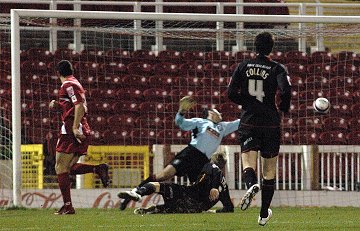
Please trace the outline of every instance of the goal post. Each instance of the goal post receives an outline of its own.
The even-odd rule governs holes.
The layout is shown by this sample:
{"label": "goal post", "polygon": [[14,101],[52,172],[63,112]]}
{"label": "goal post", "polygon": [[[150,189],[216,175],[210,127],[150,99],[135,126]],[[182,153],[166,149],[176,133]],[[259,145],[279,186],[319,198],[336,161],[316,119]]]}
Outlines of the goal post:
{"label": "goal post", "polygon": [[[125,65],[127,69],[117,63],[116,69],[118,76],[111,76],[111,82],[106,78],[114,66],[105,66],[115,58],[114,52],[106,57],[100,56],[108,49],[116,49],[119,44],[126,43],[126,49],[119,55],[124,55],[124,59],[136,58],[125,56],[132,49],[137,47],[138,36],[143,36],[151,46],[159,34],[163,39],[172,38],[181,52],[189,48],[210,53],[223,49],[230,53],[232,61],[206,56],[193,65],[188,59],[185,64],[185,57],[178,59],[174,58],[167,73],[167,81],[178,79],[168,90],[175,93],[165,99],[164,95],[158,95],[155,101],[159,103],[151,112],[162,119],[169,117],[173,118],[177,109],[176,104],[184,92],[188,94],[196,92],[198,99],[202,101],[199,109],[192,114],[199,116],[201,109],[214,106],[220,107],[227,102],[223,94],[231,74],[231,67],[241,60],[232,49],[243,43],[244,37],[251,41],[256,33],[263,30],[268,30],[283,40],[292,39],[298,39],[309,48],[320,37],[330,38],[334,36],[360,36],[358,24],[360,20],[360,16],[306,16],[284,15],[256,15],[204,14],[113,12],[45,10],[27,10],[11,9],[11,71],[12,139],[13,183],[13,202],[15,206],[21,205],[21,163],[22,126],[21,57],[20,51],[22,39],[20,35],[22,31],[31,30],[50,30],[50,26],[56,30],[79,31],[87,35],[83,39],[91,40],[94,31],[105,34],[89,47],[93,51],[102,53],[93,55],[105,61],[101,63],[90,59],[90,55],[82,57],[76,55],[78,67],[86,69],[84,76],[80,76],[88,85],[97,88],[104,85],[112,85],[111,90],[120,90],[136,88],[125,81],[120,85],[116,85],[133,64],[139,64],[142,57],[121,64]],[[355,71],[350,73],[338,72],[339,82],[332,86],[318,81],[318,74],[325,75],[326,68],[344,62],[321,56],[319,67],[324,69],[312,71],[303,68],[313,63],[297,63],[293,62],[288,68],[291,75],[299,79],[294,87],[295,100],[290,117],[293,121],[300,119],[316,119],[316,115],[312,114],[305,108],[298,110],[299,105],[307,105],[312,102],[317,95],[307,95],[297,96],[303,92],[315,92],[319,89],[324,91],[340,88],[344,94],[347,90],[346,77],[355,81]],[[159,126],[151,124],[142,125],[140,121],[134,134],[128,134],[122,130],[115,134],[110,132],[120,143],[128,145],[151,145],[163,142],[173,145],[184,141],[184,134],[172,137],[158,135],[163,131],[180,130],[172,123]],[[137,81],[138,85],[143,84],[143,100],[145,92],[144,88],[159,85],[146,85],[151,77],[155,76],[153,67],[159,59],[160,50],[148,51],[149,56],[155,52],[154,59],[149,58],[147,66],[135,66],[134,73],[127,73],[126,80]],[[122,24],[99,27],[93,22],[92,27],[73,25],[52,25],[50,19],[113,20],[125,20],[126,24]],[[293,25],[289,28],[252,28],[248,29],[223,26],[216,26],[216,22],[227,23],[247,22],[266,23],[288,23]],[[129,93],[124,91],[122,96],[118,94],[111,100],[128,97],[125,101],[132,101],[134,105],[143,103],[134,92]],[[304,128],[298,124],[294,124],[300,132],[306,127],[309,131],[320,132],[314,124],[306,123]],[[295,145],[312,142],[308,136],[304,141],[299,138],[294,138],[286,144]],[[358,27],[348,29],[342,26],[328,27],[316,27],[320,24],[354,25]],[[127,38],[117,43],[105,44],[114,36],[122,37],[128,36],[133,38]],[[293,162],[299,165],[297,161],[299,157],[295,155],[296,160],[283,158],[281,165],[286,166]],[[349,146],[341,149],[350,152],[355,152],[355,147]],[[216,63],[212,70],[197,69]],[[331,96],[334,103],[340,102],[340,95]],[[33,84],[37,86],[48,88],[46,93],[50,94],[50,85]],[[360,162],[357,155],[349,161],[355,164]],[[147,112],[138,110],[137,114],[150,117]],[[165,22],[158,29],[152,22]],[[236,113],[225,113],[228,119],[233,118]],[[286,128],[283,132],[288,132],[293,137],[292,128]],[[251,51],[244,51],[243,56],[251,57]],[[151,130],[149,134],[135,133],[139,131]],[[170,46],[172,41],[163,41],[164,46]],[[203,88],[210,89],[211,93],[206,92],[200,93]],[[142,76],[136,72],[136,68],[144,71]],[[125,122],[133,126],[133,121],[127,118]],[[100,65],[104,66],[103,72],[98,75]],[[219,70],[219,66],[226,66],[226,71]],[[283,44],[277,44],[276,49],[281,50]],[[96,84],[90,81],[90,77],[96,78]],[[185,67],[183,72],[178,71],[181,65]],[[171,106],[171,109],[164,110],[164,105]],[[330,116],[335,115],[335,110],[330,110]],[[285,57],[278,55],[278,59],[282,61]],[[231,177],[235,181],[242,182],[235,177]],[[325,161],[324,168],[330,166]],[[103,40],[101,44],[97,44],[98,40]],[[327,152],[323,158],[329,158]],[[299,28],[297,24],[305,24]],[[309,83],[303,84],[307,78]],[[119,111],[106,113],[122,113]],[[209,27],[208,22],[213,22]],[[105,97],[105,92],[100,93]],[[53,65],[55,59],[50,62]],[[202,85],[196,85],[203,81]],[[186,140],[191,139],[187,135]],[[305,79],[304,74],[308,75]]]}

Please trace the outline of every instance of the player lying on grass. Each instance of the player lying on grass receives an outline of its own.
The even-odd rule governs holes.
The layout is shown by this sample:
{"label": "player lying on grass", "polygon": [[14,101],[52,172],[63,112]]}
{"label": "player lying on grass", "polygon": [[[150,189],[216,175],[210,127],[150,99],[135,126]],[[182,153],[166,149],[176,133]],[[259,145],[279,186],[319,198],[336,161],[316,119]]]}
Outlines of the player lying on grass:
{"label": "player lying on grass", "polygon": [[[189,145],[179,152],[166,168],[156,175],[152,175],[143,181],[138,186],[138,188],[149,182],[160,182],[168,180],[175,176],[187,176],[191,182],[195,182],[203,167],[209,160],[212,155],[218,148],[223,138],[227,135],[237,130],[240,122],[239,119],[229,122],[224,122],[220,113],[215,109],[206,110],[203,118],[195,118],[187,119],[183,116],[186,112],[195,106],[196,102],[193,97],[185,96],[180,101],[179,110],[175,118],[175,122],[183,131],[192,131],[192,137]],[[234,208],[229,195],[227,197],[228,202],[224,206],[228,207],[229,210]],[[120,210],[124,210],[129,202],[126,198],[120,205]]]}
{"label": "player lying on grass", "polygon": [[[195,183],[190,186],[186,186],[173,183],[157,182],[149,182],[138,188],[134,191],[127,191],[119,193],[118,196],[121,198],[137,201],[141,200],[142,196],[149,195],[153,193],[159,193],[164,198],[164,204],[153,206],[146,208],[138,208],[134,210],[135,214],[173,213],[198,213],[209,210],[211,208],[220,200],[223,204],[227,203],[227,197],[229,194],[228,187],[224,176],[221,170],[226,165],[226,158],[224,153],[217,153],[212,156],[210,162],[204,165]],[[217,212],[233,212],[233,208],[230,210],[221,209],[215,211]]]}

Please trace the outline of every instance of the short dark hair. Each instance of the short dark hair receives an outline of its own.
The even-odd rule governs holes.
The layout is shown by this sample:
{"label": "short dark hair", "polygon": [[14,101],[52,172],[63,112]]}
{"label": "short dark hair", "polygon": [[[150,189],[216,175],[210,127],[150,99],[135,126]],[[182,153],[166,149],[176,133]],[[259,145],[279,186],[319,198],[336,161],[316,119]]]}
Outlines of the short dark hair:
{"label": "short dark hair", "polygon": [[211,157],[211,162],[215,164],[221,169],[224,167],[227,161],[226,156],[226,154],[222,152],[220,152],[213,154]]}
{"label": "short dark hair", "polygon": [[65,77],[71,75],[73,75],[73,67],[71,63],[69,62],[71,61],[66,60],[62,60],[58,63],[57,67],[57,71],[58,71],[60,75]]}
{"label": "short dark hair", "polygon": [[272,34],[268,32],[262,32],[256,36],[254,44],[255,46],[256,52],[263,55],[269,55],[271,52],[273,48],[274,44],[274,39]]}

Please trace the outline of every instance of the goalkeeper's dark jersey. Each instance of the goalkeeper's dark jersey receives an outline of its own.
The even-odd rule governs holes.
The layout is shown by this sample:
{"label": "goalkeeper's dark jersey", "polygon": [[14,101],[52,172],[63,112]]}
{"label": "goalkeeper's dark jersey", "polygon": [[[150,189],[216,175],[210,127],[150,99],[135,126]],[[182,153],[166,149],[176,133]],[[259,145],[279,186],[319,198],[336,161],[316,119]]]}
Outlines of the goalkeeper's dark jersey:
{"label": "goalkeeper's dark jersey", "polygon": [[278,107],[281,111],[286,112],[289,110],[291,97],[291,87],[287,71],[283,65],[277,62],[273,61],[269,58],[263,55],[259,55],[254,59],[244,61],[238,65],[237,69],[233,73],[231,81],[228,88],[228,96],[230,100],[242,106],[241,123],[242,125],[246,125],[264,127],[275,127],[280,126],[280,117],[275,102],[275,97],[278,89],[280,100]]}
{"label": "goalkeeper's dark jersey", "polygon": [[[212,163],[208,163],[204,165],[204,166],[196,182],[191,186],[187,187],[187,194],[193,199],[201,203],[201,207],[202,211],[206,211],[212,207],[220,200],[224,203],[222,199],[225,197],[225,193],[228,193],[228,188],[225,177],[222,172],[217,165]],[[209,200],[210,190],[214,188],[218,189],[220,193],[218,200],[212,201]]]}

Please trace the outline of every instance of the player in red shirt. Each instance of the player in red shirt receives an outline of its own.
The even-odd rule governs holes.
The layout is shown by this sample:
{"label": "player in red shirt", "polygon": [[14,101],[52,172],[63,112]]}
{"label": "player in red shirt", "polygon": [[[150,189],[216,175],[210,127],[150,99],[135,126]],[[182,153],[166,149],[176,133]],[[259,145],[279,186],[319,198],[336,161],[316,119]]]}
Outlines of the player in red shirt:
{"label": "player in red shirt", "polygon": [[94,173],[98,174],[104,187],[107,187],[109,183],[108,168],[108,164],[92,165],[77,163],[81,155],[86,155],[90,136],[90,128],[87,122],[86,116],[88,110],[86,105],[85,91],[80,83],[73,75],[73,68],[71,63],[67,60],[63,60],[58,63],[57,69],[57,73],[59,76],[62,84],[59,93],[58,101],[52,100],[49,105],[50,108],[54,108],[55,106],[59,106],[62,113],[61,117],[62,121],[59,137],[56,148],[56,159],[55,168],[58,179],[59,187],[63,198],[64,204],[55,214],[60,215],[71,214],[75,214],[75,211],[72,205],[70,190],[71,186],[70,175],[73,175],[89,173]]}

